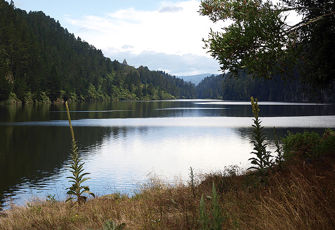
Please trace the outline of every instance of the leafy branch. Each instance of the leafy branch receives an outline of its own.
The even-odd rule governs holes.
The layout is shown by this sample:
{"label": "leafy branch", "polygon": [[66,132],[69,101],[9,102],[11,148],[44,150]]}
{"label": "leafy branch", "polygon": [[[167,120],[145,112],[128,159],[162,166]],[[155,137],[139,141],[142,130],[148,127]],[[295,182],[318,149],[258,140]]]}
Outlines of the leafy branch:
{"label": "leafy branch", "polygon": [[[301,74],[302,78],[317,86],[328,87],[328,83],[334,78],[333,69],[334,63],[333,59],[328,59],[332,54],[326,53],[332,51],[334,46],[334,42],[331,38],[335,35],[332,26],[334,23],[335,8],[331,1],[314,1],[300,0],[296,1],[280,0],[276,5],[273,1],[267,0],[201,0],[199,14],[209,17],[214,23],[221,21],[221,30],[215,31],[211,30],[207,38],[203,40],[206,48],[213,58],[217,59],[223,71],[227,70],[236,77],[241,69],[246,71],[249,76],[269,79],[276,75],[287,77],[297,78],[297,73]],[[294,25],[288,25],[285,12],[295,11],[303,17],[299,22]],[[311,66],[307,71],[306,65]]]}

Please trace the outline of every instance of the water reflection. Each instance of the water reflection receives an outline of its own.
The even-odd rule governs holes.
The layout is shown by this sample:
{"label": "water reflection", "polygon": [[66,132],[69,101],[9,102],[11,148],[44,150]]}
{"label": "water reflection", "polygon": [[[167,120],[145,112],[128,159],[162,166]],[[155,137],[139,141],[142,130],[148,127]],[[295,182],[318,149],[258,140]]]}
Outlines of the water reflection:
{"label": "water reflection", "polygon": [[[123,118],[169,117],[215,117],[219,116],[224,117],[252,117],[249,102],[227,102],[217,101],[195,100],[171,100],[169,101],[130,102],[97,103],[87,104],[70,104],[71,116],[74,120],[81,119]],[[0,106],[0,122],[38,121],[62,120],[66,120],[66,115],[64,105],[13,105],[8,107]],[[268,102],[264,103],[260,102],[261,114],[264,117],[293,116],[310,116],[331,115],[335,115],[335,106],[332,104],[317,104],[295,103],[272,103]]]}
{"label": "water reflection", "polygon": [[[301,105],[308,106],[322,106],[331,105],[327,103],[305,103],[287,102],[277,102],[265,101],[261,101],[257,104],[260,105],[264,105],[279,106],[277,105],[294,106]],[[197,102],[194,104],[203,105],[245,105],[249,106],[250,104],[250,102],[246,101],[218,101],[219,100],[215,101]]]}
{"label": "water reflection", "polygon": [[[253,117],[171,117],[166,118],[126,118],[122,119],[118,118],[112,119],[86,119],[74,120],[71,124],[75,127],[149,127],[221,127],[230,128],[251,127]],[[305,128],[335,128],[335,116],[297,116],[295,117],[261,117],[262,122],[262,126],[267,127]],[[6,123],[2,123],[2,125],[7,126],[46,126],[50,127],[55,126],[67,126],[68,122],[64,120],[59,120],[55,121],[25,122]]]}
{"label": "water reflection", "polygon": [[[175,176],[186,179],[188,174],[188,169],[191,165],[196,171],[218,170],[230,164],[237,164],[243,167],[248,167],[248,159],[252,148],[250,141],[252,120],[249,103],[235,103],[223,104],[219,101],[195,100],[169,100],[171,101],[123,102],[99,104],[83,104],[71,105],[73,123],[81,154],[85,162],[86,170],[92,174],[89,185],[94,192],[101,195],[117,191],[131,194],[142,183],[146,181],[149,175],[155,174],[164,178],[171,182]],[[18,106],[0,107],[0,200],[7,208],[11,198],[17,204],[21,204],[33,196],[45,197],[49,194],[56,194],[57,199],[65,199],[65,188],[69,186],[65,177],[69,175],[68,166],[71,141],[63,105],[42,105],[40,106]],[[307,129],[321,132],[324,127],[335,127],[335,114],[334,105],[281,104],[265,104],[261,106],[263,124],[267,127],[265,131],[270,143],[274,140],[272,127],[277,126],[277,135],[282,136],[289,130],[293,132]]]}
{"label": "water reflection", "polygon": [[[67,127],[50,127],[46,126],[42,127],[16,126],[5,126],[0,128],[0,156],[0,173],[1,177],[0,194],[0,201],[3,201],[4,197],[18,190],[21,185],[29,182],[33,188],[35,184],[40,185],[45,179],[59,173],[69,159],[69,153],[71,145],[69,131]],[[76,135],[80,141],[79,145],[83,150],[87,149],[91,149],[102,144],[104,138],[112,133],[110,128],[85,128],[75,127]]]}

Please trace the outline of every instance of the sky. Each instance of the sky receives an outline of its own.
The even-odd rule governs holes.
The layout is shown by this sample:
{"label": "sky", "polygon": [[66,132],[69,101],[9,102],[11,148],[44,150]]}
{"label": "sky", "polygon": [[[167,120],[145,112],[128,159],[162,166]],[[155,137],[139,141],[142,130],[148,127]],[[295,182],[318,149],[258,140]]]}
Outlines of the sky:
{"label": "sky", "polygon": [[122,62],[125,58],[128,64],[137,67],[142,65],[147,66],[152,70],[162,70],[173,75],[182,76],[207,73],[214,74],[220,73],[219,65],[204,48],[203,38],[207,38],[210,28],[217,27],[206,17],[198,15],[200,0],[171,0],[167,1],[153,0],[59,0],[54,1],[38,0],[14,0],[15,6],[27,11],[41,11],[58,21],[70,32],[98,48],[102,50],[105,56]]}

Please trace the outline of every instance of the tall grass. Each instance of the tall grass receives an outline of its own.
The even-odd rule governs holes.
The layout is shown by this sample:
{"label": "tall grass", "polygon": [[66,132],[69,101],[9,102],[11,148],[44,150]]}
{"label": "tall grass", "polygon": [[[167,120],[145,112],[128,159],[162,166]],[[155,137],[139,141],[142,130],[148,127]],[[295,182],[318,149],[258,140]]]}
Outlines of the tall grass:
{"label": "tall grass", "polygon": [[7,217],[0,217],[0,229],[101,229],[107,221],[113,220],[117,225],[125,223],[127,229],[202,229],[199,220],[199,202],[201,198],[199,194],[203,194],[206,207],[206,213],[211,216],[213,191],[212,184],[215,183],[218,196],[224,197],[216,200],[221,210],[220,213],[224,219],[221,229],[315,229],[335,229],[335,175],[333,171],[335,167],[335,160],[328,160],[314,165],[295,164],[285,166],[284,170],[270,175],[269,183],[266,187],[260,186],[254,186],[253,174],[243,172],[239,175],[230,174],[229,170],[219,173],[203,175],[201,182],[197,187],[197,195],[195,199],[188,185],[180,184],[172,186],[156,181],[146,187],[133,197],[121,196],[116,194],[92,199],[76,207],[67,202],[38,202],[26,207],[17,207],[6,212]]}
{"label": "tall grass", "polygon": [[200,230],[218,230],[222,229],[222,225],[224,220],[223,217],[221,207],[221,203],[220,205],[219,199],[215,186],[214,182],[213,181],[212,190],[212,195],[213,196],[209,197],[212,201],[212,202],[209,214],[208,211],[207,213],[203,194],[201,197],[200,204],[200,220],[199,218],[200,226]]}

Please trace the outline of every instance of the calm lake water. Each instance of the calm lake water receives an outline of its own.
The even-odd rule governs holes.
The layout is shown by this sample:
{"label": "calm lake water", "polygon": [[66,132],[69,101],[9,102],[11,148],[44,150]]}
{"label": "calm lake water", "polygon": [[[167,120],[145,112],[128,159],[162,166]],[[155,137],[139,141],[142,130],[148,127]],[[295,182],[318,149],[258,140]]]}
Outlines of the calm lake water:
{"label": "calm lake water", "polygon": [[[169,100],[160,101],[125,102],[70,105],[74,129],[81,156],[85,164],[85,170],[91,173],[90,180],[86,183],[95,194],[102,195],[117,192],[131,195],[139,189],[140,185],[157,176],[172,184],[177,178],[187,181],[190,165],[196,173],[222,170],[225,166],[236,165],[246,169],[249,165],[248,159],[253,146],[250,143],[252,116],[250,102],[241,102],[210,100]],[[45,199],[49,195],[55,195],[55,199],[62,200],[66,199],[66,188],[70,186],[66,178],[69,174],[71,139],[64,105],[20,106],[0,106],[0,202],[5,209],[11,204],[23,204],[35,198]],[[270,145],[273,140],[273,127],[276,127],[278,135],[282,136],[289,131],[293,132],[307,130],[322,132],[326,127],[335,128],[335,106],[331,104],[319,104],[260,102],[262,120]]]}

